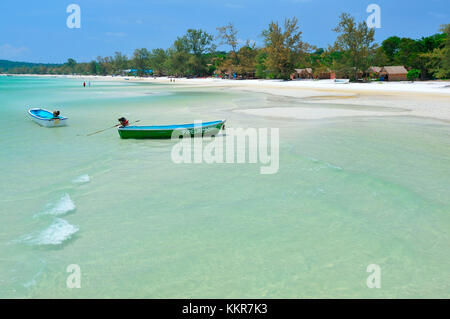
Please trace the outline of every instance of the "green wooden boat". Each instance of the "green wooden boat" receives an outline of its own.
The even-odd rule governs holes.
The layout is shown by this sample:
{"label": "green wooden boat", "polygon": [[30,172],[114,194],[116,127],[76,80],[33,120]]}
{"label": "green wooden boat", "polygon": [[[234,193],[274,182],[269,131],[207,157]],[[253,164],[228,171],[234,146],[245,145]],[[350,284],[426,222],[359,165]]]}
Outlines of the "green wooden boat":
{"label": "green wooden boat", "polygon": [[160,126],[133,126],[119,127],[118,130],[119,134],[122,139],[170,139],[174,134],[181,137],[214,136],[218,134],[223,127],[224,129],[225,120],[218,121],[187,124]]}

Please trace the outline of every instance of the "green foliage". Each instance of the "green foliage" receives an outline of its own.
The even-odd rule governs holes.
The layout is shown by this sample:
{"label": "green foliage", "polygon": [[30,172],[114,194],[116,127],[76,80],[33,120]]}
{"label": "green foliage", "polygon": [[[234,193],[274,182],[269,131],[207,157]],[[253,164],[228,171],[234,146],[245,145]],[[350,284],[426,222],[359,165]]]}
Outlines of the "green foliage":
{"label": "green foliage", "polygon": [[407,79],[411,81],[417,80],[420,76],[420,70],[416,69],[410,69],[412,70],[408,71],[407,75]]}
{"label": "green foliage", "polygon": [[219,44],[220,45],[227,45],[231,47],[232,51],[232,52],[237,53],[237,47],[238,43],[237,36],[238,31],[237,31],[232,23],[230,23],[227,25],[222,27],[218,27],[217,29],[218,33],[217,39],[221,40]]}
{"label": "green foliage", "polygon": [[214,40],[213,36],[202,30],[187,29],[187,32],[183,38],[183,40],[186,44],[190,54],[191,54],[188,65],[191,75],[198,75],[202,76],[208,74],[208,61],[206,53],[210,53],[214,52],[215,48],[213,41]]}
{"label": "green foliage", "polygon": [[398,54],[401,40],[399,37],[395,36],[388,38],[382,42],[382,48],[389,61],[394,61],[394,59],[397,55]]}
{"label": "green foliage", "polygon": [[441,26],[442,36],[442,41],[440,46],[435,48],[430,52],[423,53],[421,56],[425,61],[425,65],[432,76],[438,79],[446,79],[450,78],[450,24]]}
{"label": "green foliage", "polygon": [[215,50],[215,47],[213,43],[213,36],[202,30],[189,29],[183,37],[178,37],[171,48],[167,52],[168,57],[165,65],[170,75],[181,76],[200,76],[207,75],[209,70],[209,54]]}
{"label": "green foliage", "polygon": [[301,38],[302,33],[299,29],[298,24],[298,20],[295,18],[285,20],[283,29],[277,22],[271,22],[267,30],[264,30],[262,34],[264,38],[267,57],[264,62],[267,71],[275,76],[275,78],[284,79],[288,79],[293,72],[296,65],[305,59],[306,52],[310,50],[310,46],[302,41]]}
{"label": "green foliage", "polygon": [[389,65],[389,59],[385,53],[385,52],[382,47],[379,47],[375,49],[375,52],[373,58],[372,65],[375,66],[384,66]]}
{"label": "green foliage", "polygon": [[75,60],[71,58],[69,58],[66,64],[69,68],[73,69],[76,65],[77,64]]}
{"label": "green foliage", "polygon": [[418,54],[422,52],[420,42],[409,38],[391,37],[382,42],[382,46],[383,50],[388,58],[389,64],[394,65],[402,65],[408,67],[412,67],[420,69],[423,67]]}
{"label": "green foliage", "polygon": [[358,74],[363,74],[373,62],[371,59],[377,46],[373,44],[374,41],[375,29],[369,28],[365,21],[356,23],[354,18],[347,13],[343,13],[340,17],[339,25],[333,30],[339,34],[335,43],[334,48],[337,51],[343,52],[342,60],[340,61],[341,67],[344,71],[352,75],[353,79],[358,79]]}
{"label": "green foliage", "polygon": [[238,32],[232,23],[227,24],[229,25],[217,28],[218,34],[216,38],[220,40],[219,45],[227,45],[231,47],[231,50],[218,66],[217,70],[223,73],[228,73],[230,76],[236,72],[240,64],[239,55],[237,51],[238,40],[237,39],[237,34]]}
{"label": "green foliage", "polygon": [[113,58],[111,59],[112,61],[112,73],[118,75],[119,73],[120,75],[122,71],[128,69],[129,67],[129,61],[126,55],[124,55],[120,52],[115,52],[115,54]]}
{"label": "green foliage", "polygon": [[88,73],[92,75],[98,74],[97,73],[97,63],[95,61],[91,61],[88,66]]}
{"label": "green foliage", "polygon": [[184,35],[177,38],[169,49],[156,48],[149,52],[146,48],[136,49],[130,59],[124,54],[115,51],[114,56],[98,57],[94,60],[86,63],[78,63],[71,57],[64,64],[38,64],[0,60],[0,72],[7,73],[105,75],[110,74],[114,75],[122,74],[123,70],[132,68],[137,69],[139,77],[148,75],[144,70],[153,69],[155,75],[184,76],[204,76],[214,74],[231,77],[235,74],[241,78],[267,78],[288,79],[295,68],[313,67],[315,77],[327,77],[332,71],[339,77],[347,77],[356,79],[366,73],[370,66],[402,65],[411,70],[408,75],[408,79],[427,78],[450,79],[450,24],[442,25],[440,33],[418,39],[402,38],[395,35],[382,41],[381,48],[374,44],[374,29],[369,29],[365,22],[356,22],[350,14],[342,13],[338,26],[333,30],[338,33],[336,41],[332,47],[315,49],[302,41],[302,35],[296,18],[288,19],[281,25],[277,22],[270,23],[267,29],[262,32],[264,47],[257,47],[249,41],[240,46],[238,39],[238,31],[232,23],[218,28],[217,40],[219,45],[227,45],[229,52],[217,52],[213,36],[202,29],[188,29]]}
{"label": "green foliage", "polygon": [[247,41],[245,46],[241,47],[237,54],[238,59],[239,63],[236,68],[236,72],[240,75],[247,78],[251,78],[255,77],[256,69],[256,58],[258,54],[258,50],[255,48],[255,44],[251,45],[249,41]]}
{"label": "green foliage", "polygon": [[149,69],[150,67],[150,52],[145,48],[141,48],[143,49],[136,49],[133,54],[132,65],[136,70],[137,68],[137,74],[138,76],[142,76],[146,75],[145,70]]}
{"label": "green foliage", "polygon": [[153,49],[151,52],[149,59],[150,65],[155,75],[156,75],[160,76],[165,74],[166,72],[166,63],[168,58],[168,54],[167,53],[164,49],[159,48],[157,49]]}
{"label": "green foliage", "polygon": [[182,38],[177,38],[172,47],[168,49],[168,56],[167,60],[165,64],[170,75],[179,76],[185,76],[190,74],[190,71],[188,69],[188,61],[190,57],[189,50],[185,42]]}
{"label": "green foliage", "polygon": [[258,78],[266,78],[267,75],[266,71],[265,62],[267,58],[267,54],[264,50],[260,50],[257,55],[256,57],[255,76]]}
{"label": "green foliage", "polygon": [[422,79],[434,77],[439,77],[445,75],[445,67],[439,64],[443,61],[445,52],[440,51],[445,46],[445,42],[447,38],[445,31],[444,33],[434,35],[416,40],[408,38],[390,37],[382,42],[382,47],[383,51],[387,57],[388,64],[395,65],[402,65],[409,68],[420,69]]}
{"label": "green foliage", "polygon": [[5,60],[0,60],[0,73],[24,74],[48,74],[50,69],[51,70],[55,68],[60,67],[62,65],[54,64],[43,64],[23,62],[17,62]]}
{"label": "green foliage", "polygon": [[193,29],[188,29],[186,34],[181,38],[184,42],[191,53],[197,56],[200,56],[205,53],[209,52],[213,52],[215,50],[215,46],[212,41],[214,40],[213,36],[204,31],[200,29],[197,30]]}

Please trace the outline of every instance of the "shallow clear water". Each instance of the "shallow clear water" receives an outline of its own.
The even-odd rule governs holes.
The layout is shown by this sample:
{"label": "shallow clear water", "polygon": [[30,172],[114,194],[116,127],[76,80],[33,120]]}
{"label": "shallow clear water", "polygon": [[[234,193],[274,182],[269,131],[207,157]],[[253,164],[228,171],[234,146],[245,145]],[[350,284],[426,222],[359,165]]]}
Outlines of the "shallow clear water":
{"label": "shallow clear water", "polygon": [[[450,128],[448,123],[418,118],[369,118],[310,121],[282,121],[233,113],[231,109],[270,106],[302,105],[294,101],[285,102],[263,94],[230,92],[224,89],[176,87],[168,85],[123,83],[92,81],[92,88],[82,88],[80,81],[71,79],[0,77],[1,168],[0,255],[0,297],[13,298],[27,297],[74,298],[88,297],[219,298],[388,297],[450,297]],[[120,140],[115,128],[86,138],[87,133],[114,125],[120,115],[150,125],[226,119],[228,127],[280,127],[280,169],[275,175],[259,175],[260,164],[173,164],[170,155],[173,143],[169,141]],[[27,106],[59,109],[71,124],[63,128],[41,128],[26,116]],[[381,268],[381,289],[369,289],[366,285],[368,264],[378,264]],[[81,289],[68,289],[66,267],[71,264],[80,265]]]}

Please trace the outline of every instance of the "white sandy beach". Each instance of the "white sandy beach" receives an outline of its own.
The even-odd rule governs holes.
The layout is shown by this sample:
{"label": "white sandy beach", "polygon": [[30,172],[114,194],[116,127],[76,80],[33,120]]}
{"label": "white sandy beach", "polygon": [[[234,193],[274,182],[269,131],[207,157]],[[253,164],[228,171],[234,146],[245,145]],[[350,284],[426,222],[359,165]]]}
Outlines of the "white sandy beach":
{"label": "white sandy beach", "polygon": [[[432,118],[446,121],[450,121],[450,81],[395,82],[352,83],[344,84],[336,83],[332,80],[308,80],[290,81],[268,80],[229,80],[210,78],[202,78],[194,79],[178,78],[172,83],[168,77],[144,78],[117,76],[82,76],[60,75],[42,75],[48,77],[55,77],[78,78],[83,81],[120,81],[162,83],[185,87],[226,88],[232,90],[266,93],[280,99],[288,99],[294,106],[264,108],[238,109],[233,111],[258,116],[306,120],[341,117],[410,116]],[[302,107],[295,107],[295,100],[303,103]],[[332,108],[323,107],[323,104],[336,106]],[[304,103],[309,103],[312,107],[304,107]]]}

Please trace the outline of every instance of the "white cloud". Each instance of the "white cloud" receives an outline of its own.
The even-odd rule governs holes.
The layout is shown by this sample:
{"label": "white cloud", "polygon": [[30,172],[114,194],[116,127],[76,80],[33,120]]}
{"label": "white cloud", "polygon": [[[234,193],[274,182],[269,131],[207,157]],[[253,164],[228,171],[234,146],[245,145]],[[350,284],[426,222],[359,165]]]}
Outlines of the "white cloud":
{"label": "white cloud", "polygon": [[9,44],[5,44],[0,46],[0,58],[5,59],[9,59],[18,58],[23,56],[30,52],[29,48],[24,46],[16,47],[13,46]]}

